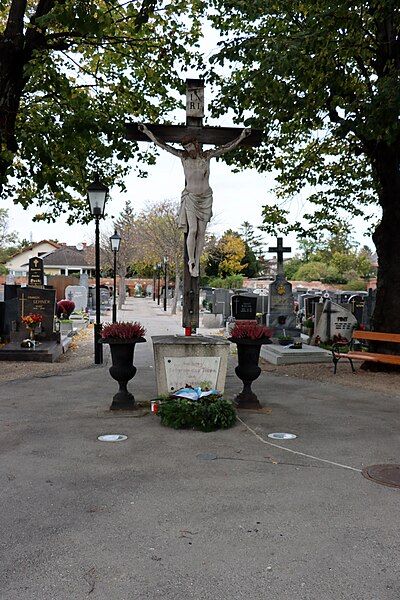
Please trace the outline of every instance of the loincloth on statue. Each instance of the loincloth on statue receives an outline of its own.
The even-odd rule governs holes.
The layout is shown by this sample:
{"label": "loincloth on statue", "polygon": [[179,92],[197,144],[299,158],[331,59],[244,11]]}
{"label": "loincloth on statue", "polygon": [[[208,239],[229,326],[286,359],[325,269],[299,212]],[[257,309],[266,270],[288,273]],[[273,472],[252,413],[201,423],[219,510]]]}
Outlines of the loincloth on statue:
{"label": "loincloth on statue", "polygon": [[178,223],[179,227],[184,229],[186,233],[188,230],[188,221],[187,214],[190,213],[194,215],[196,219],[208,223],[212,216],[212,203],[213,197],[211,188],[206,194],[195,194],[190,192],[185,188],[182,193],[181,198],[181,204],[179,214]]}

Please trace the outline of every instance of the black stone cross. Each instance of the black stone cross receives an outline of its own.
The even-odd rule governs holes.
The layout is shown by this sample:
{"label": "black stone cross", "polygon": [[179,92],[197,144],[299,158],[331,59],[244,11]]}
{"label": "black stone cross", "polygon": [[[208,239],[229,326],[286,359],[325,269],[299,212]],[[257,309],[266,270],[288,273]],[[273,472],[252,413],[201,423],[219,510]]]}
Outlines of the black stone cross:
{"label": "black stone cross", "polygon": [[[158,138],[164,142],[181,143],[186,137],[194,138],[201,144],[222,145],[233,141],[238,137],[243,128],[221,127],[203,126],[204,108],[204,81],[200,79],[186,79],[186,125],[171,125],[145,124],[148,129]],[[184,250],[184,274],[183,309],[182,324],[188,334],[195,331],[199,325],[199,277],[192,277],[188,269],[187,235],[185,233]],[[126,137],[131,140],[145,142],[151,142],[147,135],[139,129],[139,123],[125,123]],[[254,147],[261,143],[262,131],[254,130],[241,142],[241,146]]]}
{"label": "black stone cross", "polygon": [[284,253],[287,253],[292,251],[291,247],[283,247],[283,238],[279,237],[277,239],[277,245],[276,247],[272,247],[268,249],[268,252],[276,252],[277,254],[277,274],[282,274],[284,273],[283,268],[283,257]]}
{"label": "black stone cross", "polygon": [[332,309],[332,305],[330,300],[326,300],[325,303],[325,308],[323,309],[323,313],[327,315],[326,332],[326,336],[328,341],[331,340],[331,315],[339,311]]}

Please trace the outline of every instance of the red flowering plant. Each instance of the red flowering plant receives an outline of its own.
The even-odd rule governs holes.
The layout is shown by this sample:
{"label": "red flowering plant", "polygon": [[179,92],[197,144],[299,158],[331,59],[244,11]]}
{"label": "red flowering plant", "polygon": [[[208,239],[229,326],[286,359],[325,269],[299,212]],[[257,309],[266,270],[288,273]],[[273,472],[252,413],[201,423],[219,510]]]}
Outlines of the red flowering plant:
{"label": "red flowering plant", "polygon": [[42,323],[43,319],[43,315],[36,313],[31,313],[27,315],[26,315],[21,318],[22,322],[26,325],[27,328],[29,328],[33,329]]}
{"label": "red flowering plant", "polygon": [[57,317],[61,319],[61,318],[68,319],[74,310],[75,308],[75,304],[73,301],[64,299],[64,300],[59,301],[56,306],[56,311]]}
{"label": "red flowering plant", "polygon": [[107,324],[103,326],[101,335],[103,340],[107,340],[111,339],[123,341],[137,340],[142,340],[147,330],[138,322],[124,322],[119,322]]}
{"label": "red flowering plant", "polygon": [[231,337],[232,341],[239,339],[255,340],[259,340],[267,338],[270,339],[272,336],[272,330],[265,326],[260,325],[252,321],[246,322],[247,321],[242,321],[235,324],[231,332]]}

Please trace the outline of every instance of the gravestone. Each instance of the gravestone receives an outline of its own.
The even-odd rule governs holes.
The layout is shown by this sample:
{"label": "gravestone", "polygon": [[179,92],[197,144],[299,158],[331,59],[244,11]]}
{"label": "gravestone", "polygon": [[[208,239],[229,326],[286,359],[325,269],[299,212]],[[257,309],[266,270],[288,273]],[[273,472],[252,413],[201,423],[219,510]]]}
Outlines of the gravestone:
{"label": "gravestone", "polygon": [[283,275],[278,274],[274,282],[270,284],[269,288],[267,325],[275,330],[275,335],[280,335],[284,329],[286,334],[300,334],[296,328],[296,314],[294,311],[294,298],[292,292],[292,285],[287,281]]}
{"label": "gravestone", "polygon": [[[0,361],[22,361],[53,362],[59,358],[63,351],[63,347],[60,341],[60,334],[53,331],[55,310],[55,301],[56,291],[53,289],[45,289],[37,287],[17,287],[17,319],[12,324],[13,326],[10,335],[11,341],[0,349]],[[33,348],[21,348],[21,341],[29,336],[28,331],[22,321],[22,317],[32,313],[41,314],[43,319],[41,324],[41,328],[35,336],[37,343]]]}
{"label": "gravestone", "polygon": [[40,287],[44,285],[44,279],[43,260],[38,257],[34,257],[29,259],[28,284],[28,286],[35,287]]}
{"label": "gravestone", "polygon": [[275,336],[284,332],[288,335],[300,334],[296,328],[296,314],[294,311],[294,297],[292,291],[292,285],[287,280],[284,275],[283,258],[284,253],[291,252],[291,248],[287,247],[283,247],[283,238],[277,237],[277,247],[269,248],[268,252],[277,252],[277,274],[274,281],[269,286],[267,325],[275,330]]}
{"label": "gravestone", "polygon": [[363,309],[362,322],[368,330],[371,329],[371,324],[372,316],[374,312],[376,300],[376,289],[368,288],[368,294],[365,298],[365,301]]}
{"label": "gravestone", "polygon": [[4,289],[4,314],[3,335],[6,337],[10,337],[11,331],[14,330],[15,332],[19,313],[18,310],[18,290],[22,286],[18,285],[11,285],[5,284]]}
{"label": "gravestone", "polygon": [[233,296],[233,292],[225,288],[217,288],[213,291],[212,302],[212,310],[213,314],[220,314],[227,318],[230,314],[231,297]]}
{"label": "gravestone", "polygon": [[304,305],[305,317],[306,319],[315,316],[315,305],[320,303],[322,298],[319,294],[318,296],[314,295],[312,296],[308,296],[304,301]]}
{"label": "gravestone", "polygon": [[352,332],[358,321],[352,313],[341,305],[328,300],[327,299],[324,303],[321,316],[319,319],[314,332],[314,340],[317,336],[322,343],[327,343],[333,340],[334,336],[340,336],[350,341]]}
{"label": "gravestone", "polygon": [[365,296],[359,294],[355,294],[349,298],[349,302],[348,302],[351,308],[351,310],[353,314],[356,318],[359,324],[363,323],[362,319],[363,317],[363,313],[365,301]]}
{"label": "gravestone", "polygon": [[105,306],[109,306],[110,304],[110,293],[108,288],[101,287],[100,290],[100,305],[104,307]]}
{"label": "gravestone", "polygon": [[82,273],[80,276],[79,285],[82,286],[86,287],[88,290],[89,286],[89,275],[86,273]]}
{"label": "gravestone", "polygon": [[232,316],[237,320],[255,320],[257,311],[257,296],[255,295],[252,296],[248,295],[234,295],[231,300],[232,304]]}
{"label": "gravestone", "polygon": [[45,289],[29,287],[17,289],[18,311],[18,334],[16,337],[19,339],[27,336],[26,329],[21,321],[22,317],[31,313],[36,313],[41,314],[43,319],[41,325],[40,339],[45,340],[54,339],[55,293],[55,289]]}
{"label": "gravestone", "polygon": [[65,290],[65,295],[68,300],[74,302],[75,306],[75,311],[79,311],[81,310],[85,311],[88,306],[88,288],[82,285],[77,286],[67,286]]}

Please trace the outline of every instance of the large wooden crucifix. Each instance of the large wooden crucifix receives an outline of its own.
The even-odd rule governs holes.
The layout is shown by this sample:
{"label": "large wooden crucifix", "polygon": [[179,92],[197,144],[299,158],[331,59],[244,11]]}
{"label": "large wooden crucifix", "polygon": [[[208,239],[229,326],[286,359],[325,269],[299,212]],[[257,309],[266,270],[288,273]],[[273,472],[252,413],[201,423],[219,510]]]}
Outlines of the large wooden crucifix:
{"label": "large wooden crucifix", "polygon": [[277,239],[277,246],[275,247],[270,247],[267,252],[276,252],[277,254],[277,273],[278,275],[282,275],[284,274],[284,270],[283,259],[284,253],[290,253],[291,251],[291,247],[284,247],[283,244],[283,238],[279,237]]}
{"label": "large wooden crucifix", "polygon": [[[180,158],[183,166],[185,178],[185,188],[182,193],[179,223],[185,232],[184,255],[184,263],[183,326],[189,335],[199,327],[199,263],[204,244],[206,226],[212,215],[212,191],[209,184],[210,164],[211,158],[220,156],[240,145],[256,147],[261,141],[261,132],[248,129],[203,126],[204,108],[204,81],[197,79],[187,79],[186,108],[186,125],[166,125],[131,123],[126,124],[126,135],[129,140],[153,142],[163,149]],[[217,145],[213,149],[205,151],[201,150],[203,144]],[[177,142],[183,146],[183,150],[172,146],[167,142]]]}

